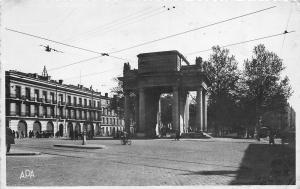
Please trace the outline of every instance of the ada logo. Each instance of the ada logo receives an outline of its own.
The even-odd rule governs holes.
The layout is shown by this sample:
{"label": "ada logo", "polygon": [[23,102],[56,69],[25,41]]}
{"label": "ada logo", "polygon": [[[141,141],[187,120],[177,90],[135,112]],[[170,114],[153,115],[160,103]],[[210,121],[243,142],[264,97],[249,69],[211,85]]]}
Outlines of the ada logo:
{"label": "ada logo", "polygon": [[30,178],[31,180],[32,176],[34,179],[35,176],[33,170],[26,169],[25,171],[22,170],[20,177],[20,179],[26,179]]}

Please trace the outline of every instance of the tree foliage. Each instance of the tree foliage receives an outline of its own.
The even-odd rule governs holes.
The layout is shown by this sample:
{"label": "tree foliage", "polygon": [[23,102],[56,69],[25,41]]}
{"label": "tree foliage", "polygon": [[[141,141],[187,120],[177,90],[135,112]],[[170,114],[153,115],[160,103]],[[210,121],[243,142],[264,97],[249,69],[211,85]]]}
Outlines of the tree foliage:
{"label": "tree foliage", "polygon": [[286,105],[287,99],[291,96],[292,92],[287,75],[284,79],[281,78],[281,74],[285,67],[284,67],[281,59],[274,53],[267,50],[264,45],[259,45],[254,47],[253,54],[252,58],[249,60],[245,60],[243,74],[247,89],[245,92],[245,101],[249,104],[254,104],[246,108],[252,108],[249,111],[255,112],[250,119],[255,120],[257,126],[259,125],[259,121],[265,112],[272,111],[282,111]]}
{"label": "tree foliage", "polygon": [[235,115],[232,113],[235,109],[237,98],[237,83],[239,79],[239,72],[237,66],[237,62],[234,56],[229,54],[229,49],[222,49],[218,46],[215,46],[211,55],[208,61],[203,62],[203,70],[207,73],[209,78],[211,82],[211,86],[209,88],[208,111],[208,117],[210,124],[214,125],[216,131],[221,127],[227,127],[232,126],[235,122],[236,117],[232,116]]}

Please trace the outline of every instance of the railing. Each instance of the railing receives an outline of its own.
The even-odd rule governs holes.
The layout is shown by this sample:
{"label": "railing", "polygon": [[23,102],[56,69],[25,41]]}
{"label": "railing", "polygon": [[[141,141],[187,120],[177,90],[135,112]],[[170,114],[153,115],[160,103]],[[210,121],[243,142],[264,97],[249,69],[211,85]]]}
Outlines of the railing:
{"label": "railing", "polygon": [[64,104],[65,106],[65,102],[63,101],[59,101],[59,105],[63,106]]}
{"label": "railing", "polygon": [[10,111],[10,116],[16,116],[17,114],[17,112],[15,111]]}
{"label": "railing", "polygon": [[69,102],[67,102],[67,106],[73,106],[73,103]]}

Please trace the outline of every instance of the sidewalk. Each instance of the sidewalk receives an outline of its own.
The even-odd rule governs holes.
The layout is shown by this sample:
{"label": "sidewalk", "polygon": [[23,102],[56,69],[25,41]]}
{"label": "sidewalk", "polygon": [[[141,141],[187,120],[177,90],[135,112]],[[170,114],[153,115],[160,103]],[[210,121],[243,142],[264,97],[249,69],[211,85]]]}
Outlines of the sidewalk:
{"label": "sidewalk", "polygon": [[17,149],[11,148],[10,152],[5,154],[7,155],[5,156],[30,156],[37,155],[41,155],[41,153],[39,152],[30,151]]}

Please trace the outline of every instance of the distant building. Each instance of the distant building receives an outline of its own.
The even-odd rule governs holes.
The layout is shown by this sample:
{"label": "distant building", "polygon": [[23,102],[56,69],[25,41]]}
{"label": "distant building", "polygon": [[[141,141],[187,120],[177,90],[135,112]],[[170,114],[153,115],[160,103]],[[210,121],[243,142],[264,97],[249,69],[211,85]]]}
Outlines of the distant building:
{"label": "distant building", "polygon": [[99,92],[93,90],[92,87],[88,88],[78,85],[78,86],[63,84],[62,80],[56,81],[50,79],[45,68],[42,75],[27,73],[16,71],[5,71],[6,83],[6,122],[14,131],[23,132],[25,137],[29,135],[29,131],[38,132],[40,133],[44,131],[48,133],[59,134],[59,136],[71,137],[75,133],[80,133],[86,128],[87,132],[95,136],[113,136],[117,131],[124,130],[124,120],[119,117],[114,111],[109,108],[112,98],[110,98],[106,92],[104,96]]}
{"label": "distant building", "polygon": [[294,109],[287,103],[288,104],[284,107],[283,111],[269,111],[265,113],[262,117],[262,122],[263,126],[266,126],[274,129],[284,131],[282,130],[295,131],[295,118],[296,114]]}

